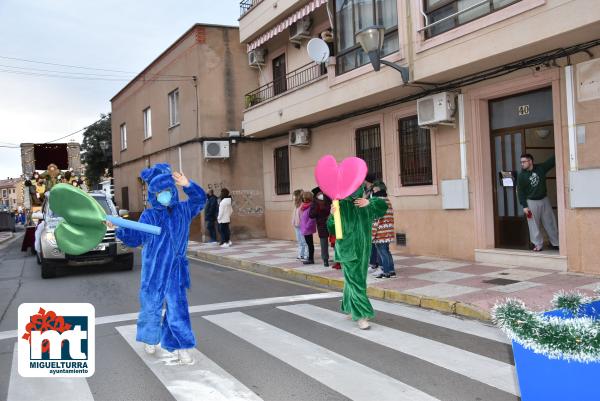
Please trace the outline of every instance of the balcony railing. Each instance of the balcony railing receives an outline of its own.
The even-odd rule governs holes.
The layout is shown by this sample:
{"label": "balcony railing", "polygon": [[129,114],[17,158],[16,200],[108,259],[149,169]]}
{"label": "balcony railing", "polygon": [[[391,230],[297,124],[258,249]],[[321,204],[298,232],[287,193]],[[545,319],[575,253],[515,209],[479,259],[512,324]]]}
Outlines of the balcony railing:
{"label": "balcony railing", "polygon": [[291,90],[299,87],[317,79],[327,73],[327,67],[323,64],[316,64],[312,62],[288,73],[280,78],[266,84],[250,92],[245,95],[245,104],[246,108],[251,107]]}
{"label": "balcony railing", "polygon": [[240,17],[247,13],[248,11],[263,1],[264,0],[241,0],[240,3]]}

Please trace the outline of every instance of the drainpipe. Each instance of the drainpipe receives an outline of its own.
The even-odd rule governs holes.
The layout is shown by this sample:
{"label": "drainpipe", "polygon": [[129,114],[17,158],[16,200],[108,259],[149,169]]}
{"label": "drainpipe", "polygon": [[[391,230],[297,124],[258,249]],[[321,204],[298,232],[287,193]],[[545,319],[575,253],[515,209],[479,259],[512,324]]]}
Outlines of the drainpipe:
{"label": "drainpipe", "polygon": [[182,164],[182,159],[181,146],[179,146],[178,149],[179,167],[179,172],[183,174],[184,174]]}
{"label": "drainpipe", "polygon": [[458,114],[460,149],[460,155],[461,177],[463,180],[467,178],[467,157],[466,140],[465,117],[464,115],[465,111],[464,98],[464,94],[458,94]]}
{"label": "drainpipe", "polygon": [[577,171],[578,169],[577,153],[576,122],[575,106],[573,77],[574,73],[572,65],[567,65],[565,69],[566,99],[568,127],[569,151],[569,157],[570,171]]}

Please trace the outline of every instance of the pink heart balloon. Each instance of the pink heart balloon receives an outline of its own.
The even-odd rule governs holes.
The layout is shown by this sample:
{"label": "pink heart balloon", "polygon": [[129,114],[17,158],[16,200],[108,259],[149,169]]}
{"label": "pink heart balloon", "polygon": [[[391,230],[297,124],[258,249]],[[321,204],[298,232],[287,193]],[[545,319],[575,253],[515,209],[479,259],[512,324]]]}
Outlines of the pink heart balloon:
{"label": "pink heart balloon", "polygon": [[363,183],[367,174],[368,169],[364,160],[356,157],[351,157],[344,159],[338,167],[336,159],[330,155],[326,155],[319,160],[315,169],[315,177],[316,181],[323,193],[332,199],[340,200],[349,196],[357,190]]}

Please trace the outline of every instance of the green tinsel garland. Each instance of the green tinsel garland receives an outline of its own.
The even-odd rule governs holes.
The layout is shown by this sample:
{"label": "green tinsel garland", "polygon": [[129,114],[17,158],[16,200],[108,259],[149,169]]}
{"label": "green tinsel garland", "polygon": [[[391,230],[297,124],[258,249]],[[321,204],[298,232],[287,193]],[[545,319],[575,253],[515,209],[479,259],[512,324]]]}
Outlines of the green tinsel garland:
{"label": "green tinsel garland", "polygon": [[522,300],[510,299],[501,304],[497,304],[492,311],[493,320],[507,335],[511,339],[536,353],[544,355],[551,359],[562,359],[588,363],[600,361],[600,321],[589,317],[582,317],[578,316],[582,305],[591,300],[578,293],[566,293],[562,292],[555,295],[553,303],[556,308],[566,309],[572,312],[575,317],[571,318],[564,318],[548,316],[528,310]]}

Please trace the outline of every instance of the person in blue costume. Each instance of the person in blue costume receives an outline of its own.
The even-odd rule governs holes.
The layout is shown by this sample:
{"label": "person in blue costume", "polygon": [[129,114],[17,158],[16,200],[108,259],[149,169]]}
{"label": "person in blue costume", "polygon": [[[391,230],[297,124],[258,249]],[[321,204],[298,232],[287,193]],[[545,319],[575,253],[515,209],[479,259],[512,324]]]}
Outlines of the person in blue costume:
{"label": "person in blue costume", "polygon": [[[172,352],[176,351],[179,363],[190,364],[194,362],[188,350],[195,347],[196,341],[191,326],[186,292],[190,285],[190,277],[186,253],[189,235],[189,229],[192,219],[200,213],[206,202],[206,192],[197,184],[178,172],[172,173],[169,164],[156,164],[141,172],[141,178],[148,184],[147,197],[152,207],[144,210],[139,220],[143,223],[159,226],[162,230],[160,235],[154,235],[120,227],[116,229],[116,236],[126,245],[130,247],[142,246],[142,261],[141,284],[139,295],[141,309],[138,316],[136,340],[145,343],[145,351],[150,354],[154,354],[159,343],[163,349]],[[179,202],[177,185],[182,186],[188,200]],[[166,315],[162,318],[162,305],[166,303]]]}

